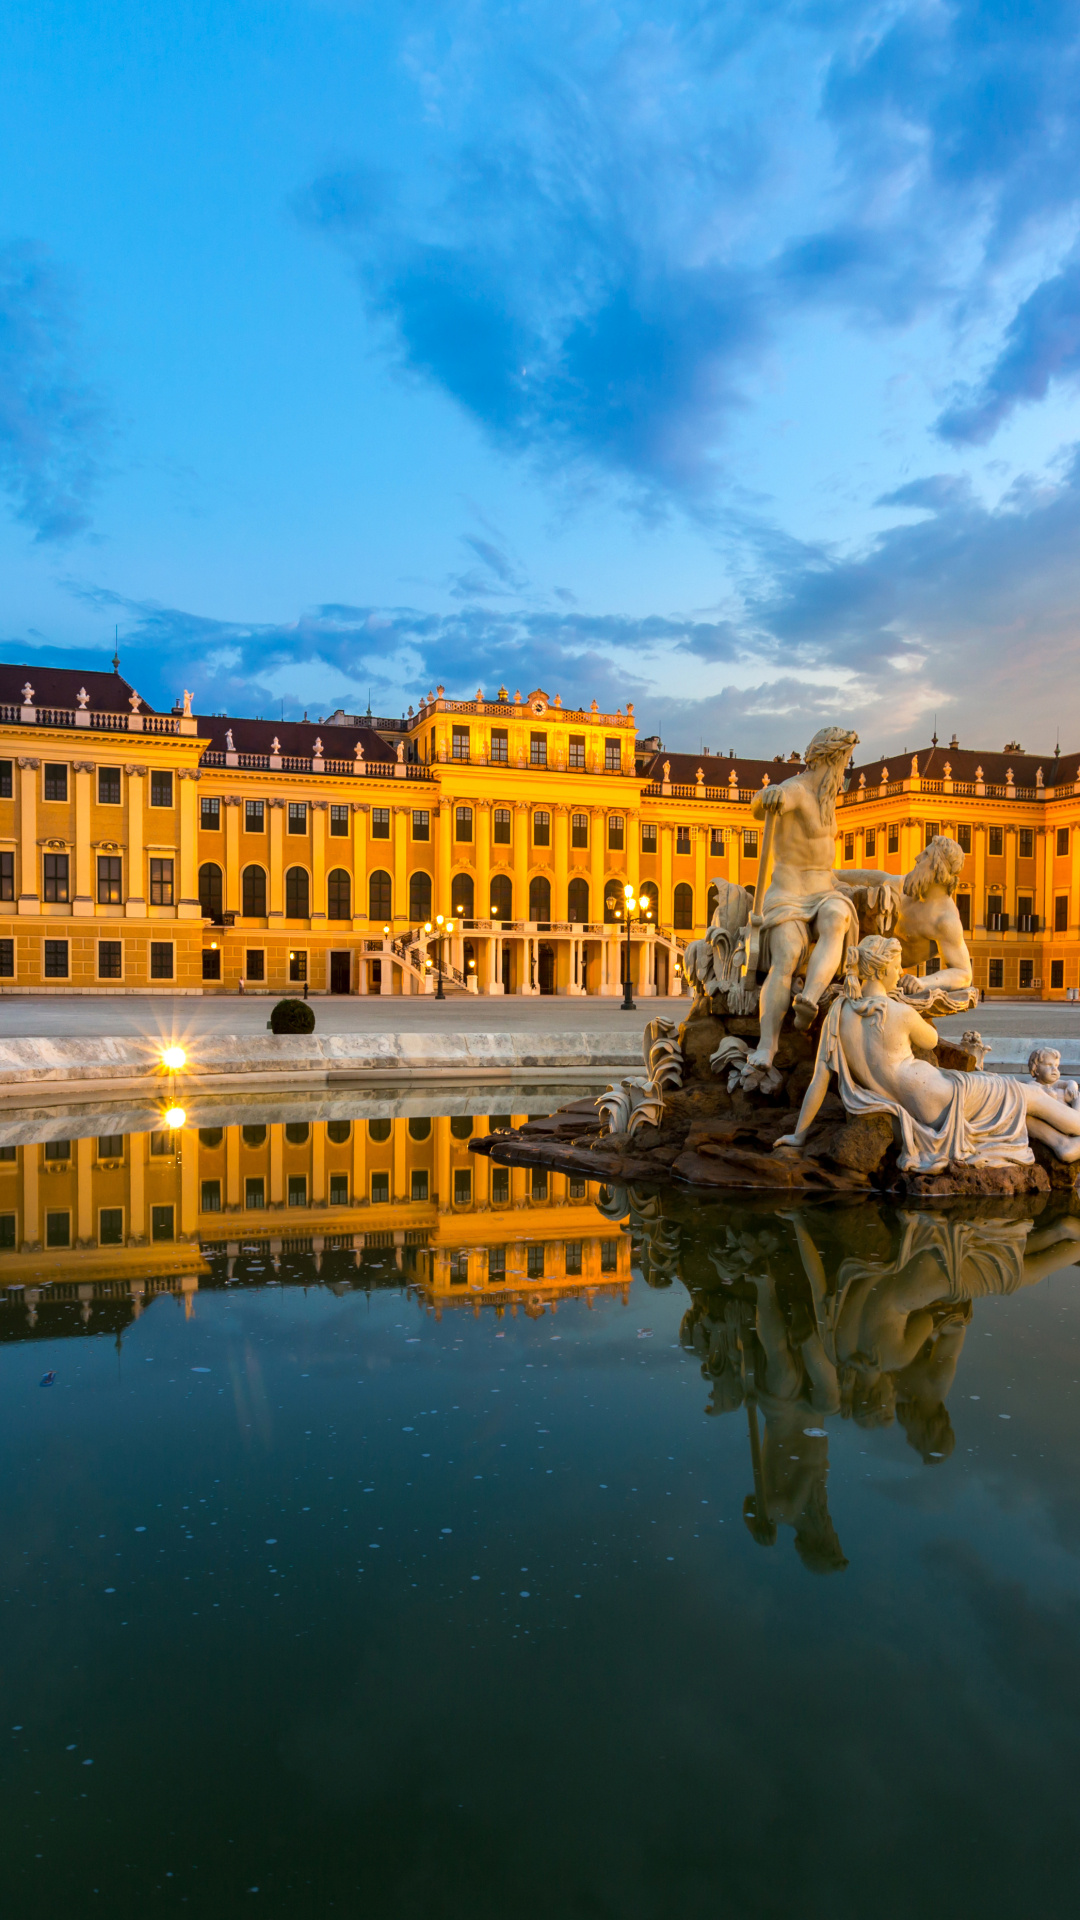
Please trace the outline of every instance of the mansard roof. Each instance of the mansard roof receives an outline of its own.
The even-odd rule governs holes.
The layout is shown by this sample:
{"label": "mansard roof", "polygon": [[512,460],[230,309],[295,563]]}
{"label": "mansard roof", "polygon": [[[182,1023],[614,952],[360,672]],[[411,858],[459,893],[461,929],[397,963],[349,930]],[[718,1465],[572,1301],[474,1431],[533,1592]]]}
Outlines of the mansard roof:
{"label": "mansard roof", "polygon": [[227,751],[226,733],[231,731],[234,750],[240,753],[269,755],[276,737],[282,754],[310,759],[314,754],[315,740],[322,739],[324,759],[354,761],[356,742],[362,742],[365,761],[393,762],[397,755],[372,728],[277,720],[256,720],[226,715],[200,715],[196,717],[200,736],[208,739],[210,750],[223,753]]}
{"label": "mansard roof", "polygon": [[[22,688],[28,683],[33,689],[33,703],[36,708],[78,709],[78,693],[84,689],[89,695],[89,710],[99,712],[131,712],[130,697],[136,690],[121,674],[103,671],[39,665],[11,665],[0,662],[0,702],[22,705]],[[157,710],[144,699],[139,710],[152,715]]]}
{"label": "mansard roof", "polygon": [[737,787],[759,789],[764,785],[766,776],[772,785],[800,770],[801,764],[782,759],[763,759],[712,754],[692,754],[661,751],[639,756],[638,774],[649,781],[659,783],[664,780],[664,763],[670,763],[670,780],[674,785],[696,784],[698,767],[702,768],[705,787],[726,788],[730,785],[730,775],[734,770]]}
{"label": "mansard roof", "polygon": [[980,767],[985,783],[1004,785],[1010,768],[1015,786],[1036,787],[1036,772],[1041,768],[1043,784],[1048,787],[1075,781],[1080,763],[1080,754],[1073,752],[1055,759],[1053,751],[1039,754],[1019,751],[1011,752],[946,746],[938,742],[869,761],[858,760],[850,771],[849,784],[857,787],[860,774],[865,773],[867,786],[880,785],[882,768],[887,766],[891,782],[910,778],[913,759],[917,759],[920,778],[940,780],[948,763],[954,782],[975,782]]}

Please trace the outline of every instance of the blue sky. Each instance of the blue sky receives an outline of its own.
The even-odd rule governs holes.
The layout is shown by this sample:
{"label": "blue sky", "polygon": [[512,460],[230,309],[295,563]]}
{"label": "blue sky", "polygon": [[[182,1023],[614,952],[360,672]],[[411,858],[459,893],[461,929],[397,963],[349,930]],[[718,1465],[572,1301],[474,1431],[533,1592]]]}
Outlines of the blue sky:
{"label": "blue sky", "polygon": [[1074,685],[1080,571],[1080,9],[1057,0],[982,5],[975,0],[716,0],[696,5],[311,0],[3,2],[0,83],[0,647],[4,658],[102,664],[118,625],[124,670],[156,705],[190,686],[203,710],[320,715],[338,704],[395,714],[440,680],[451,695],[542,685],[568,702],[625,703],[672,747],[786,754],[827,718],[854,722],[869,754],[899,752],[937,730],[975,745],[1080,745]]}

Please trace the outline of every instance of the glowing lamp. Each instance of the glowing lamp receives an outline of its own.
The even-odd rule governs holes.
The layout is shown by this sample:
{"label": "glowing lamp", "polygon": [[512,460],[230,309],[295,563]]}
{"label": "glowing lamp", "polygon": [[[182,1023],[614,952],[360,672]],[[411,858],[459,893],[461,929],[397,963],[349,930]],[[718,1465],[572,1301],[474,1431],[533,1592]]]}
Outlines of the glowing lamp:
{"label": "glowing lamp", "polygon": [[186,1113],[182,1107],[174,1106],[166,1111],[164,1117],[166,1126],[173,1130],[179,1130],[183,1128],[186,1122]]}
{"label": "glowing lamp", "polygon": [[183,1048],[175,1046],[164,1050],[162,1056],[162,1064],[170,1071],[178,1071],[186,1065],[186,1054]]}

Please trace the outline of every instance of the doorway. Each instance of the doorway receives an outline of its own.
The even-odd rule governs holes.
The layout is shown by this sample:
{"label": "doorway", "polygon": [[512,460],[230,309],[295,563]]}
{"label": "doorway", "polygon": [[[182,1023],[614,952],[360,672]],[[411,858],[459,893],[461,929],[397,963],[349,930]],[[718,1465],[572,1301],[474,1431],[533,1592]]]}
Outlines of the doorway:
{"label": "doorway", "polygon": [[330,956],[330,977],[329,986],[331,994],[349,994],[351,986],[351,954],[347,951],[331,951]]}
{"label": "doorway", "polygon": [[540,994],[555,994],[555,949],[553,943],[541,941],[538,946],[537,982]]}

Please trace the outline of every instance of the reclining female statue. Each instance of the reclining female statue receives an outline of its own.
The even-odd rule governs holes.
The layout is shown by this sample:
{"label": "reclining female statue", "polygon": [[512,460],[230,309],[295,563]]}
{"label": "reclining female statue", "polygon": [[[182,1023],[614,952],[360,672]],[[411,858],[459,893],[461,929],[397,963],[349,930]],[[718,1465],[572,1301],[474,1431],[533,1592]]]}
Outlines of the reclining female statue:
{"label": "reclining female statue", "polygon": [[1033,1163],[1029,1135],[1045,1143],[1064,1162],[1080,1160],[1080,1113],[1062,1103],[1037,1082],[1017,1077],[947,1070],[915,1057],[914,1048],[929,1051],[937,1046],[936,1029],[896,993],[902,970],[901,947],[897,940],[872,935],[860,942],[842,992],[832,1001],[822,1029],[813,1078],[802,1103],[796,1131],[776,1141],[776,1148],[802,1147],[824,1100],[831,1073],[836,1075],[841,1098],[848,1114],[889,1113],[898,1121],[902,1137],[900,1171],[936,1172],[952,1162],[982,1166]]}

